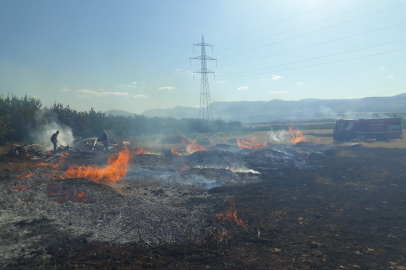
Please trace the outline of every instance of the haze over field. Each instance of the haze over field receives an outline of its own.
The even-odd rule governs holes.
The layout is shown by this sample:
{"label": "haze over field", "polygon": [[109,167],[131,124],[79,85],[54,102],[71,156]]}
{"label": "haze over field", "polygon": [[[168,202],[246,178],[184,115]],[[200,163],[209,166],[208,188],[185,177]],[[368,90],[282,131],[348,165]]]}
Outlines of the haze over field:
{"label": "haze over field", "polygon": [[207,48],[208,56],[218,59],[217,63],[208,60],[208,68],[216,73],[216,78],[209,73],[211,98],[215,108],[222,102],[283,100],[292,101],[317,98],[324,99],[351,99],[378,96],[392,96],[406,92],[406,83],[404,59],[406,55],[405,2],[400,0],[349,0],[331,1],[327,0],[245,1],[140,1],[73,1],[0,1],[0,34],[3,41],[0,45],[0,93],[27,94],[40,98],[47,107],[57,101],[77,110],[88,110],[91,106],[98,110],[122,110],[132,113],[142,113],[149,110],[199,106],[200,76],[191,74],[201,68],[198,60],[190,63],[189,58],[201,55],[198,46],[193,53],[192,44],[199,43],[203,34],[207,43],[214,45],[213,53]]}

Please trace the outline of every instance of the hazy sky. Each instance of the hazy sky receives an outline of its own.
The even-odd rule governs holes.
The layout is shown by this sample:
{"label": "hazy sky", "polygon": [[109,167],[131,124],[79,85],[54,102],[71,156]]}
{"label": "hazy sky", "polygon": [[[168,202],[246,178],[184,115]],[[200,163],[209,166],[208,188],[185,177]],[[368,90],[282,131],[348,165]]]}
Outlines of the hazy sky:
{"label": "hazy sky", "polygon": [[93,107],[97,110],[119,109],[139,113],[149,109],[199,105],[200,77],[195,75],[194,81],[191,72],[200,70],[200,62],[194,60],[190,66],[189,58],[200,55],[199,46],[192,52],[192,43],[199,43],[203,34],[206,42],[214,46],[214,54],[208,47],[208,56],[218,59],[216,68],[215,60],[208,62],[208,68],[216,73],[215,79],[210,75],[211,101],[296,100],[310,98],[357,98],[369,96],[392,96],[406,91],[406,0],[250,0],[192,1],[188,0],[108,1],[96,0],[78,1],[72,0],[56,1],[0,0],[0,93],[5,94],[12,92],[20,96],[27,94],[39,97],[47,107],[56,101],[80,110],[87,110]]}

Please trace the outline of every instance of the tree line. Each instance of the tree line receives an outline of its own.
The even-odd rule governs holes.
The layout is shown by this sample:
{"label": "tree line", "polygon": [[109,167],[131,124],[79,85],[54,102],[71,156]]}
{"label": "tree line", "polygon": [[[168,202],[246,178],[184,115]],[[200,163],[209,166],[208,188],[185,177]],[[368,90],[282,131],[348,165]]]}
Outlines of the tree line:
{"label": "tree line", "polygon": [[116,131],[117,135],[136,136],[164,134],[168,135],[172,134],[191,133],[226,132],[231,131],[242,130],[242,123],[237,121],[227,122],[222,120],[206,121],[199,119],[176,119],[168,117],[146,117],[142,115],[126,116],[119,116],[107,115],[102,111],[97,111],[92,108],[88,111],[78,111],[71,108],[60,103],[56,103],[49,107],[43,107],[40,99],[27,96],[20,98],[15,95],[9,95],[5,97],[0,96],[0,143],[13,142],[29,142],[30,138],[30,131],[38,129],[47,124],[52,122],[70,127],[74,136],[90,137],[95,136],[100,136],[102,130],[112,130]]}

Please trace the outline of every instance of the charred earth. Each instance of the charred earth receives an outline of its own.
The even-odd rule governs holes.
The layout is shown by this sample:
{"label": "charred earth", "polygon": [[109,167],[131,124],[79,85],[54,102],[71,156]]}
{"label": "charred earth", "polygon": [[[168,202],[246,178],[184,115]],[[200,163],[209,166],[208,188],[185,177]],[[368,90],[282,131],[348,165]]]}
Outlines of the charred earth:
{"label": "charred earth", "polygon": [[[321,145],[302,142],[295,144],[261,144],[238,141],[212,145],[208,137],[205,145],[200,147],[193,146],[176,149],[175,154],[167,154],[150,151],[130,151],[129,163],[117,165],[123,159],[119,155],[89,154],[73,150],[56,156],[43,166],[26,165],[20,173],[3,173],[0,192],[0,268],[9,269],[324,269],[406,269],[406,226],[405,174],[406,150]],[[105,175],[115,163],[118,167],[111,175]],[[123,176],[118,175],[121,169],[125,169]]]}

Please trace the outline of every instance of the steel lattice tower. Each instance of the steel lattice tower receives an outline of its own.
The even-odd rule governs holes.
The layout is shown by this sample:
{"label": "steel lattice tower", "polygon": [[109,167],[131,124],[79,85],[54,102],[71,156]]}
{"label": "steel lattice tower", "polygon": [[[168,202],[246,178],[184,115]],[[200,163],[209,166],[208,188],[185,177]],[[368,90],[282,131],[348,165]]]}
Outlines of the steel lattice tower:
{"label": "steel lattice tower", "polygon": [[190,60],[201,60],[201,69],[192,74],[199,73],[201,74],[200,102],[199,117],[204,120],[213,120],[212,110],[211,103],[209,87],[208,78],[207,73],[215,73],[207,69],[206,60],[218,60],[211,57],[206,56],[206,51],[205,46],[211,46],[213,51],[213,46],[209,44],[205,43],[203,35],[202,34],[202,39],[201,43],[193,44],[193,49],[195,45],[201,47],[201,55],[196,57],[190,58]]}

